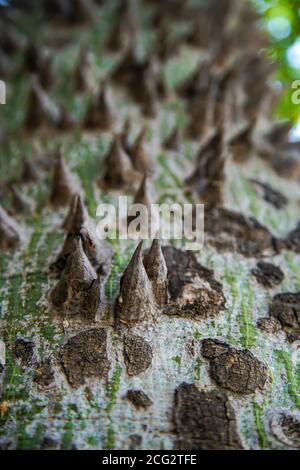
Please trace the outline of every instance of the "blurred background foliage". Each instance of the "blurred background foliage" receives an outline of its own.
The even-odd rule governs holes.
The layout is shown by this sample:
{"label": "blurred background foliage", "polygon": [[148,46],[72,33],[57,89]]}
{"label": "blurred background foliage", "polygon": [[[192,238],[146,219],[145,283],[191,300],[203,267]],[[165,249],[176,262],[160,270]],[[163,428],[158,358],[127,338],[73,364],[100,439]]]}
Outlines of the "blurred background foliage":
{"label": "blurred background foliage", "polygon": [[282,84],[286,90],[277,110],[278,117],[283,118],[290,118],[296,125],[298,122],[298,133],[300,136],[300,105],[293,104],[292,99],[292,94],[295,90],[292,87],[292,82],[296,80],[300,80],[300,0],[253,0],[255,5],[262,17],[262,26],[267,29],[271,39],[271,46],[269,52],[272,58],[276,59],[280,65],[276,77]]}

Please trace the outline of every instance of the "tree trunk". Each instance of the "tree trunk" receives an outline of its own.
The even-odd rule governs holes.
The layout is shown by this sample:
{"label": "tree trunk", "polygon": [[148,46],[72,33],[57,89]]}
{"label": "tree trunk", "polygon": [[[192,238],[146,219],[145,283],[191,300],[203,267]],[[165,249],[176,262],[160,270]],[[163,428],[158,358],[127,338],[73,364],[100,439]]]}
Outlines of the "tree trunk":
{"label": "tree trunk", "polygon": [[[269,43],[257,24],[258,17],[248,2],[229,0],[215,2],[143,1],[137,6],[129,1],[119,8],[112,2],[74,2],[75,8],[62,1],[47,10],[47,16],[7,11],[7,18],[14,18],[0,48],[0,57],[8,58],[8,48],[14,46],[9,62],[12,69],[7,77],[7,103],[3,108],[3,127],[1,167],[0,258],[1,339],[0,346],[0,446],[5,449],[291,449],[299,447],[300,361],[297,346],[300,335],[300,287],[298,210],[299,198],[299,149],[288,146],[289,124],[274,122],[272,111],[279,97],[270,80],[276,67],[261,52]],[[152,245],[149,239],[136,251],[137,241],[115,239],[106,244],[90,238],[99,203],[118,204],[118,196],[128,194],[144,204],[154,203],[205,204],[205,243],[197,252],[188,251],[186,240],[162,240],[145,260],[142,253]],[[42,78],[49,53],[53,77],[48,88],[30,80],[28,71]],[[74,195],[78,191],[90,215],[76,206]],[[137,42],[139,59],[121,45]],[[152,193],[140,183],[145,171]],[[75,87],[81,62],[81,93]],[[87,126],[86,113],[93,113],[93,127]],[[58,263],[67,230],[69,238]],[[110,147],[116,133],[125,130]],[[28,38],[34,38],[35,46],[30,48]]]}

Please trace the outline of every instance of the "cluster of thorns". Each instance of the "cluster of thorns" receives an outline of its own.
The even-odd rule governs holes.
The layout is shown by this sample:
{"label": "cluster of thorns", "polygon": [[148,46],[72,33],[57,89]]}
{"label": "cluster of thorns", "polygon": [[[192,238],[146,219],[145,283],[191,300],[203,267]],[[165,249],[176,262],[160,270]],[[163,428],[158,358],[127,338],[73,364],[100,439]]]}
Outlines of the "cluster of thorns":
{"label": "cluster of thorns", "polygon": [[[135,140],[131,140],[131,120],[126,118],[121,132],[116,132],[117,113],[113,90],[118,86],[138,106],[143,117],[150,120],[159,118],[160,105],[174,97],[184,104],[189,121],[184,129],[175,126],[161,146],[171,154],[184,152],[183,138],[200,143],[193,171],[185,179],[185,191],[198,201],[206,204],[207,210],[223,206],[226,169],[231,162],[244,163],[255,154],[267,161],[282,175],[290,177],[300,176],[300,168],[295,156],[296,149],[287,142],[291,124],[274,122],[270,117],[279,97],[278,90],[272,86],[271,78],[275,68],[263,53],[267,40],[257,26],[257,17],[247,2],[233,0],[207,1],[200,6],[195,2],[171,0],[161,2],[153,0],[139,2],[128,0],[117,3],[115,23],[106,39],[106,48],[120,58],[95,91],[93,69],[93,55],[88,45],[82,46],[73,74],[74,93],[89,95],[91,100],[80,121],[51,97],[51,90],[57,83],[53,58],[49,52],[17,31],[14,25],[14,14],[8,12],[1,38],[0,61],[0,72],[3,77],[16,74],[8,60],[8,54],[21,51],[24,58],[22,70],[31,74],[24,128],[25,133],[41,133],[45,130],[72,132],[77,129],[87,132],[113,132],[111,147],[104,158],[99,185],[103,191],[135,191],[134,203],[150,206],[153,202],[149,186],[155,174],[153,159],[147,150],[147,127],[143,126]],[[107,243],[97,237],[95,225],[85,209],[83,190],[65,162],[63,146],[53,155],[40,155],[35,160],[24,158],[20,184],[39,181],[42,173],[52,171],[53,177],[49,202],[55,208],[69,205],[69,211],[63,225],[67,234],[61,251],[51,267],[58,280],[49,297],[53,306],[71,315],[79,313],[93,319],[104,301],[105,283],[109,274],[113,250]],[[120,290],[115,307],[117,321],[126,324],[137,323],[157,316],[156,312],[168,302],[166,263],[158,240],[154,240],[150,249],[144,254],[140,243],[121,279]],[[15,184],[9,184],[7,188],[11,195],[11,214],[0,206],[0,246],[2,250],[14,249],[22,242],[23,230],[12,214],[33,212],[34,204]],[[78,0],[72,1],[43,2],[45,14],[63,21],[68,25],[93,22],[99,2]],[[185,46],[199,52],[198,62],[193,73],[173,90],[169,89],[163,73],[164,64],[178,56]],[[150,23],[155,36],[151,49],[144,57],[139,53],[140,11],[141,3],[151,10]],[[184,24],[183,32],[174,35],[175,24]]]}

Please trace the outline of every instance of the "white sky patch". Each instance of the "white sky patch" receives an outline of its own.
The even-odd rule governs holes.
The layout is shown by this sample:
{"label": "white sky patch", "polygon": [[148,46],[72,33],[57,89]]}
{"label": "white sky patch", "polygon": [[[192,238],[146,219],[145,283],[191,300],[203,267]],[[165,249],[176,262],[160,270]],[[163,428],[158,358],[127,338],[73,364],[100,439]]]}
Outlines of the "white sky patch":
{"label": "white sky patch", "polygon": [[300,140],[300,120],[299,120],[297,125],[293,128],[290,135],[290,139],[291,141],[295,141]]}
{"label": "white sky patch", "polygon": [[286,18],[282,16],[278,16],[273,18],[268,21],[267,27],[272,36],[276,39],[279,40],[286,38],[290,35],[291,31],[292,30],[290,21]]}
{"label": "white sky patch", "polygon": [[293,45],[288,48],[287,53],[287,58],[290,66],[291,66],[296,69],[300,69],[300,35],[296,41],[295,41]]}

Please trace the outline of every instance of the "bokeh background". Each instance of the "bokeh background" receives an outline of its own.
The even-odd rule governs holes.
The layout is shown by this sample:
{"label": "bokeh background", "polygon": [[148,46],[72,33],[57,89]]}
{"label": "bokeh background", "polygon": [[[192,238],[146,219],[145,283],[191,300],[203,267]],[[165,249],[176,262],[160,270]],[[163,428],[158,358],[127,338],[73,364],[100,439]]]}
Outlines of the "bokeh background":
{"label": "bokeh background", "polygon": [[292,119],[295,124],[296,128],[292,134],[300,136],[300,106],[292,103],[291,96],[292,90],[290,84],[295,80],[300,79],[300,0],[254,0],[255,5],[262,17],[261,23],[261,27],[266,29],[270,35],[271,43],[269,52],[270,56],[278,61],[279,66],[277,74],[278,81],[287,89],[276,111],[279,117]]}

